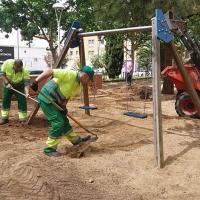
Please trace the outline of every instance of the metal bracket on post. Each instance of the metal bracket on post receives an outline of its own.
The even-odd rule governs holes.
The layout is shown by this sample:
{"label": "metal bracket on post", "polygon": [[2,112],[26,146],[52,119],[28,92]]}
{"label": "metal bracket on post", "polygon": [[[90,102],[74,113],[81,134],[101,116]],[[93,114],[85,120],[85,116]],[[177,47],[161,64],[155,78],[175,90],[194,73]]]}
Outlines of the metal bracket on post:
{"label": "metal bracket on post", "polygon": [[166,21],[165,17],[162,11],[158,9],[156,9],[156,37],[162,40],[167,43],[173,40],[173,35],[172,35],[168,25]]}

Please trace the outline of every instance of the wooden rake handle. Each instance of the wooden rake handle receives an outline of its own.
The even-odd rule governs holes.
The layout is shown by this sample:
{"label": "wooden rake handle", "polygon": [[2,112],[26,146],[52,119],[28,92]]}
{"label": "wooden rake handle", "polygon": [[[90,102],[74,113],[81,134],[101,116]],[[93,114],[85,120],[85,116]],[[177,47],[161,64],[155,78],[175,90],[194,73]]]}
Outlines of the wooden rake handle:
{"label": "wooden rake handle", "polygon": [[[23,93],[13,88],[12,89],[12,90],[26,97],[27,96]],[[32,101],[38,102],[36,99],[29,97],[29,99],[34,100]]]}

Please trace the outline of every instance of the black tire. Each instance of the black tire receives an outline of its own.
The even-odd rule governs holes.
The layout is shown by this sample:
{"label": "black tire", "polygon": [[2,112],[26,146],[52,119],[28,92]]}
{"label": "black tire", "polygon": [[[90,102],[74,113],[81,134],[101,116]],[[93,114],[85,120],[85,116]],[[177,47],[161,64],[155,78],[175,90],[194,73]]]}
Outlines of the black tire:
{"label": "black tire", "polygon": [[200,118],[199,117],[198,113],[194,105],[190,96],[187,92],[183,92],[177,96],[175,104],[175,109],[178,115],[182,117],[196,118]]}
{"label": "black tire", "polygon": [[176,99],[178,99],[180,95],[185,91],[182,90],[178,90],[176,95]]}

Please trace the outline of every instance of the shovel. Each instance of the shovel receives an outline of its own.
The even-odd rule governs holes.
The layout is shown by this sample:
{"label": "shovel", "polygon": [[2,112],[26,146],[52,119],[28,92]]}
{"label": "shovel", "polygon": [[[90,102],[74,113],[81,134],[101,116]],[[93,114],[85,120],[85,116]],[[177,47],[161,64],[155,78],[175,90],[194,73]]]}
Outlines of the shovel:
{"label": "shovel", "polygon": [[[98,136],[90,131],[79,122],[72,116],[68,113],[67,112],[67,116],[71,119],[86,131],[86,132],[91,134],[95,136],[95,137],[92,138],[88,141],[95,142],[98,140]],[[49,98],[49,97],[39,90],[38,90],[41,95],[43,96],[49,101],[57,108],[61,111],[63,110],[62,108]]]}

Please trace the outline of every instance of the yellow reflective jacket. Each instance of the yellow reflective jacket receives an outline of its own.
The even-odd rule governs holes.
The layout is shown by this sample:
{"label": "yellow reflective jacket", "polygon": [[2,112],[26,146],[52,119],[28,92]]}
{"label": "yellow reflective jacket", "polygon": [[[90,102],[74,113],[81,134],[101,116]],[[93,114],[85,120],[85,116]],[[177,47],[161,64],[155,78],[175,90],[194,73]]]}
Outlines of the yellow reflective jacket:
{"label": "yellow reflective jacket", "polygon": [[17,73],[15,73],[14,66],[14,61],[16,60],[12,59],[7,59],[9,60],[6,60],[3,64],[1,68],[0,75],[1,76],[6,76],[6,77],[11,85],[14,86],[16,86],[23,83],[25,87],[26,86],[30,84],[30,78],[28,69],[24,66],[22,67],[22,71]]}
{"label": "yellow reflective jacket", "polygon": [[[54,101],[60,104],[66,99],[68,99],[72,100],[80,90],[81,89],[80,82],[80,73],[72,70],[62,69],[54,69],[53,72],[53,77],[55,77],[45,84],[41,90],[41,91],[47,95]],[[50,102],[46,99],[46,98],[39,94],[38,98],[48,103]]]}

